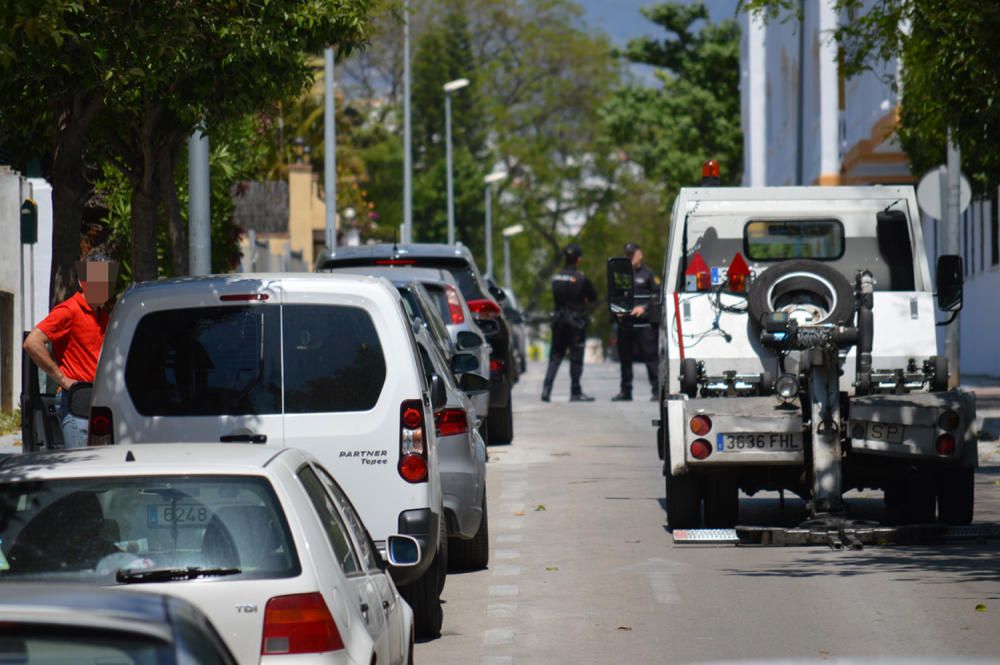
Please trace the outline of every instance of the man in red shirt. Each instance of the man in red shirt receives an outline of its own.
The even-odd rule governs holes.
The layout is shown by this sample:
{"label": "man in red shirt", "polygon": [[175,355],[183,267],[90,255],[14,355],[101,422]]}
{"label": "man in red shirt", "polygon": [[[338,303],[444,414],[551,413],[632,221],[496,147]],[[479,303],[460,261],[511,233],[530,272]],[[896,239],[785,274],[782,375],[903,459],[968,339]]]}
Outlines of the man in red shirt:
{"label": "man in red shirt", "polygon": [[[93,382],[100,353],[108,323],[109,315],[106,305],[110,301],[112,288],[118,267],[101,250],[92,250],[85,259],[77,264],[77,273],[82,290],[56,306],[28,335],[23,345],[26,352],[42,370],[58,384],[56,407],[66,448],[86,447],[88,419],[76,417],[69,413],[69,402],[66,391],[76,382]],[[47,347],[51,343],[51,354]]]}

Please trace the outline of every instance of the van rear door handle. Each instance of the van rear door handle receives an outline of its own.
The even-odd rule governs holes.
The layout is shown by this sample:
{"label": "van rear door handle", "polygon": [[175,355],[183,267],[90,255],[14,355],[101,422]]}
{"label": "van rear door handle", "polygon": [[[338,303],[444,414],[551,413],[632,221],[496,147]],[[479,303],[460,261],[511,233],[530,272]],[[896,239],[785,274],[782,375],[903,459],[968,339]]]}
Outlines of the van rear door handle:
{"label": "van rear door handle", "polygon": [[246,442],[259,444],[263,444],[267,442],[267,434],[260,434],[246,433],[244,434],[232,434],[220,436],[220,442]]}

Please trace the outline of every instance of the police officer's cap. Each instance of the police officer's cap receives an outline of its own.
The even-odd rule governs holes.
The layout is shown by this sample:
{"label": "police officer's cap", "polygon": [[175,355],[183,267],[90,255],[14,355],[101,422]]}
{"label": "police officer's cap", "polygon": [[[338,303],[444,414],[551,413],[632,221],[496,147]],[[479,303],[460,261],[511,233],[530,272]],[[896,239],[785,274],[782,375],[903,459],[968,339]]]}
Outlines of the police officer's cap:
{"label": "police officer's cap", "polygon": [[631,257],[637,250],[641,249],[640,245],[634,242],[629,242],[624,245],[624,252],[627,257]]}
{"label": "police officer's cap", "polygon": [[569,243],[565,248],[563,252],[564,256],[567,260],[574,260],[579,259],[582,255],[582,248],[578,244],[574,243]]}

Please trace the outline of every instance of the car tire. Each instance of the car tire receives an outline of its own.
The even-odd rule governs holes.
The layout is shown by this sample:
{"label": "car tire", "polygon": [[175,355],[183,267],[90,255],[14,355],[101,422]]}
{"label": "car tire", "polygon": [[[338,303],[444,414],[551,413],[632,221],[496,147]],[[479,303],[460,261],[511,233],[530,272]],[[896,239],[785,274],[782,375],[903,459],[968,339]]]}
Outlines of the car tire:
{"label": "car tire", "polygon": [[439,523],[440,524],[437,556],[440,560],[439,573],[440,571],[438,589],[439,595],[443,590],[446,582],[449,563],[448,530],[447,522],[444,510],[441,508]]}
{"label": "car tire", "polygon": [[925,471],[912,472],[905,480],[903,486],[902,520],[904,524],[927,524],[935,521],[936,488],[933,477]]}
{"label": "car tire", "polygon": [[829,324],[849,325],[853,322],[855,303],[853,289],[845,276],[827,264],[811,260],[791,260],[778,263],[764,271],[751,285],[748,295],[748,310],[751,322],[760,327],[764,316],[775,311],[774,304],[783,296],[801,292],[813,295],[826,302],[826,316],[810,325]]}
{"label": "car tire", "polygon": [[489,560],[489,534],[486,496],[484,491],[482,506],[482,518],[476,534],[472,539],[466,540],[455,538],[449,539],[449,561],[454,570],[481,570],[487,567]]}
{"label": "car tire", "polygon": [[696,398],[698,393],[698,383],[699,375],[698,364],[696,360],[691,358],[686,358],[681,361],[680,374],[680,386],[681,392],[691,398]]}
{"label": "car tire", "polygon": [[974,509],[974,495],[975,473],[974,469],[968,468],[959,468],[945,470],[938,477],[938,516],[939,520],[951,526],[962,526],[972,524]]}
{"label": "car tire", "polygon": [[710,528],[731,528],[735,526],[738,518],[738,500],[739,492],[737,480],[732,474],[724,473],[716,473],[707,479],[704,501],[704,511],[705,527]]}
{"label": "car tire", "polygon": [[948,358],[944,356],[936,355],[931,358],[934,376],[931,382],[931,392],[944,392],[948,390],[949,374]]}
{"label": "car tire", "polygon": [[399,588],[400,594],[412,609],[414,616],[414,626],[416,636],[423,639],[439,637],[443,623],[443,609],[441,601],[440,580],[443,576],[441,557],[441,550],[446,548],[439,548],[434,560],[429,568],[415,581]]}
{"label": "car tire", "polygon": [[687,476],[679,476],[675,477],[667,475],[666,481],[667,521],[669,529],[676,529],[697,528],[700,523],[701,501],[698,479]]}
{"label": "car tire", "polygon": [[495,409],[491,409],[488,418],[488,443],[497,445],[510,444],[513,438],[513,420],[511,390],[508,385],[507,392],[507,401],[506,406]]}

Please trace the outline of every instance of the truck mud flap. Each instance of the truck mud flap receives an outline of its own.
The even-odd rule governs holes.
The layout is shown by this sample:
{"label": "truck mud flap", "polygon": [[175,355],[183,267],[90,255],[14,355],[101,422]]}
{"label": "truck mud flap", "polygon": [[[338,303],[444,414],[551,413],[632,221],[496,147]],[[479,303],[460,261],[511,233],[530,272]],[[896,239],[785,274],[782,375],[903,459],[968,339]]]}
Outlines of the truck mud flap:
{"label": "truck mud flap", "polygon": [[740,526],[730,529],[676,529],[673,533],[674,545],[706,545],[711,544],[741,546],[808,546],[825,545],[835,550],[852,549],[858,550],[867,545],[930,545],[966,542],[983,542],[1000,539],[1000,524],[987,524],[964,526],[946,526],[942,524],[888,526],[848,525],[841,526],[777,527],[755,526]]}

